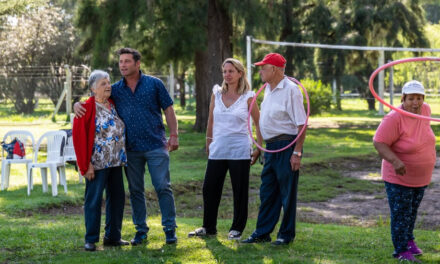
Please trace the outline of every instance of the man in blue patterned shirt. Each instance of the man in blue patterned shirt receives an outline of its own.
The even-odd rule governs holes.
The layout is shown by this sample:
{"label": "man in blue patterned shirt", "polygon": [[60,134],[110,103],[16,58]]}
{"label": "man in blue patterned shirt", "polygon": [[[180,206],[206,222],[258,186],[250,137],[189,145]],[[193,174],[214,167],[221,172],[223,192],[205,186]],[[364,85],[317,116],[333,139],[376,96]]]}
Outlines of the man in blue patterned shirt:
{"label": "man in blue patterned shirt", "polygon": [[[166,237],[166,243],[170,244],[178,242],[175,233],[176,223],[175,218],[176,214],[173,194],[170,183],[169,162],[169,152],[173,151],[178,149],[178,128],[176,116],[173,107],[173,102],[160,79],[143,74],[140,70],[140,62],[141,56],[138,51],[130,48],[123,48],[118,50],[119,60],[119,68],[123,78],[112,86],[112,93],[111,97],[115,103],[117,112],[124,122],[126,127],[126,147],[128,159],[128,166],[126,170],[126,176],[129,184],[130,198],[132,209],[132,218],[137,231],[135,236],[131,241],[131,245],[137,245],[146,240],[149,229],[146,222],[146,209],[144,173],[147,164],[153,185],[157,194],[162,215],[162,223]],[[170,133],[168,142],[166,139],[165,130],[162,118],[162,110],[163,110]],[[75,106],[75,113],[81,117],[84,110],[78,102]]]}

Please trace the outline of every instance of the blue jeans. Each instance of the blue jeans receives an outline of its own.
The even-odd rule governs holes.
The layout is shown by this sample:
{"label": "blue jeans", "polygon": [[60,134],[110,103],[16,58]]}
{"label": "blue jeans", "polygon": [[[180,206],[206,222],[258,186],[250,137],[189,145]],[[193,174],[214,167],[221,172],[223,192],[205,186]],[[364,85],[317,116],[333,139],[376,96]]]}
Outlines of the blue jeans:
{"label": "blue jeans", "polygon": [[174,199],[172,190],[171,189],[169,167],[169,156],[168,151],[164,148],[159,148],[154,150],[145,152],[127,152],[128,164],[126,168],[126,176],[129,184],[130,198],[132,209],[132,219],[137,231],[143,233],[147,233],[149,229],[146,222],[147,215],[145,193],[145,166],[147,163],[153,186],[157,194],[162,217],[162,224],[165,229],[174,229],[176,226],[176,216]]}
{"label": "blue jeans", "polygon": [[396,184],[385,182],[385,185],[389,203],[391,216],[391,234],[394,247],[397,254],[407,251],[407,242],[414,239],[413,231],[417,215],[418,209],[423,198],[426,187],[408,187]]}
{"label": "blue jeans", "polygon": [[119,241],[121,238],[121,234],[125,197],[122,173],[122,167],[114,167],[95,171],[95,177],[92,181],[86,180],[86,185],[84,207],[85,222],[86,230],[85,241],[89,243],[95,243],[99,241],[99,237],[101,222],[101,211],[103,191],[106,190],[106,214],[105,237],[112,241]]}
{"label": "blue jeans", "polygon": [[[277,237],[290,241],[294,239],[295,235],[296,208],[299,171],[292,171],[290,163],[290,158],[292,154],[295,144],[282,152],[274,153],[264,153],[265,157],[265,163],[261,175],[260,198],[261,202],[258,217],[256,230],[253,232],[252,237],[260,237],[269,236],[274,229],[279,219],[282,207],[284,214]],[[267,143],[267,149],[272,150],[279,149],[289,144],[291,141],[283,140],[271,143]]]}

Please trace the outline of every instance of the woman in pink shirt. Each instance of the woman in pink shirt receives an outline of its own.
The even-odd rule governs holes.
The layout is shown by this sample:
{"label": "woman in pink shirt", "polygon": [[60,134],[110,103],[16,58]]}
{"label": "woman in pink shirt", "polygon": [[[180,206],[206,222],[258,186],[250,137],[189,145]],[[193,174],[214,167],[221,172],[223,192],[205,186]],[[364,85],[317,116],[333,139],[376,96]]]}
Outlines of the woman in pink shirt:
{"label": "woman in pink shirt", "polygon": [[[435,136],[430,126],[429,120],[409,117],[392,110],[382,121],[377,130],[373,140],[376,149],[382,158],[382,177],[385,183],[391,214],[391,231],[392,239],[395,250],[393,256],[401,260],[418,261],[414,256],[424,253],[417,246],[414,241],[413,231],[418,209],[423,197],[425,189],[430,182],[436,159],[435,142]],[[430,106],[424,102],[424,86],[416,80],[405,83],[402,89],[402,104],[399,108],[412,113],[427,116],[431,115]]]}

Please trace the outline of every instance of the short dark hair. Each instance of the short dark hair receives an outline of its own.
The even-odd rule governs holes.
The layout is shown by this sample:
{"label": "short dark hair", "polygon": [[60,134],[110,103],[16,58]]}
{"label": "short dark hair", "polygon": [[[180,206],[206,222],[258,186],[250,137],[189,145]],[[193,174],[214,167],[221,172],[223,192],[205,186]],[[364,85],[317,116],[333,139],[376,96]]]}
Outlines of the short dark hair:
{"label": "short dark hair", "polygon": [[[404,102],[406,100],[406,96],[409,94],[402,94],[401,101],[402,102]],[[425,95],[422,95],[424,100],[425,96]]]}
{"label": "short dark hair", "polygon": [[132,54],[133,58],[135,62],[139,61],[141,59],[141,55],[140,52],[135,49],[126,47],[127,48],[122,48],[117,51],[117,55],[120,56],[122,54]]}

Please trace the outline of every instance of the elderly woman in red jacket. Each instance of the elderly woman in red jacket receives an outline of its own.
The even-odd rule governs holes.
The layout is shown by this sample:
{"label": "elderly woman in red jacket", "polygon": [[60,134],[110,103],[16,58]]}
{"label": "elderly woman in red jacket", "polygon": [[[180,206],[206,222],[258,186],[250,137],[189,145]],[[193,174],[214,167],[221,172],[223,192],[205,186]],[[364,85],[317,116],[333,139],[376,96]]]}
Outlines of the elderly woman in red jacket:
{"label": "elderly woman in red jacket", "polygon": [[84,116],[74,119],[73,130],[73,140],[78,166],[82,175],[86,178],[86,184],[84,208],[86,232],[85,237],[85,250],[90,251],[97,250],[95,245],[99,240],[101,220],[101,208],[103,192],[106,189],[106,216],[105,233],[103,241],[104,246],[117,246],[128,245],[129,243],[121,239],[121,232],[125,197],[122,173],[122,168],[127,162],[125,147],[125,125],[116,112],[113,102],[110,98],[111,92],[110,77],[106,72],[99,70],[94,70],[89,77],[89,86],[93,94],[84,105],[87,110]]}

